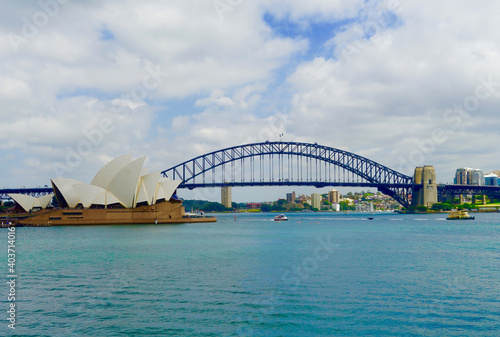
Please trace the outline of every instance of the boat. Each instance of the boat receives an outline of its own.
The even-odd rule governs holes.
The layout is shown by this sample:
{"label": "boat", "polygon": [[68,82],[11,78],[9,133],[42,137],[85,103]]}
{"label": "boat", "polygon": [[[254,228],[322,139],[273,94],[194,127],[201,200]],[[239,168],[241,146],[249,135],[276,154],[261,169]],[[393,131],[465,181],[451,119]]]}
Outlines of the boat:
{"label": "boat", "polygon": [[470,216],[467,211],[461,210],[452,210],[449,214],[449,216],[445,219],[450,220],[474,220],[475,218],[474,216]]}
{"label": "boat", "polygon": [[274,221],[288,221],[288,218],[283,214],[279,214],[281,215],[278,215],[274,217]]}
{"label": "boat", "polygon": [[368,220],[374,220],[374,217],[368,217]]}

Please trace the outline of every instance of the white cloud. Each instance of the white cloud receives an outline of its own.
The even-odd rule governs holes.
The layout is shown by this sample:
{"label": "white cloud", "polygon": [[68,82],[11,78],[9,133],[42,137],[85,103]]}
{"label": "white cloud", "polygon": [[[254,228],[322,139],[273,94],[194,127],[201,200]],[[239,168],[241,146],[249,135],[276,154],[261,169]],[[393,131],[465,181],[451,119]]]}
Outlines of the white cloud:
{"label": "white cloud", "polygon": [[[465,158],[457,155],[449,165],[441,160],[444,151],[467,142],[478,152],[483,152],[480,137],[468,137],[470,127],[475,124],[489,125],[489,119],[497,119],[496,107],[500,102],[500,84],[489,98],[480,101],[476,109],[467,113],[462,119],[457,112],[445,115],[456,104],[473,103],[478,86],[491,75],[494,83],[500,82],[500,70],[494,56],[500,51],[491,43],[495,39],[492,32],[498,28],[495,20],[487,20],[493,8],[471,8],[469,2],[448,2],[437,6],[431,6],[402,3],[399,9],[400,20],[405,24],[396,28],[387,27],[368,40],[358,33],[361,24],[355,24],[328,42],[336,47],[334,56],[327,59],[321,57],[301,64],[289,79],[295,90],[292,113],[295,119],[307,121],[307,127],[295,125],[293,132],[333,146],[345,146],[354,152],[361,153],[370,148],[369,153],[377,154],[376,159],[394,168],[401,166],[401,158],[408,159],[412,152],[421,150],[421,144],[432,138],[433,130],[442,129],[446,135],[446,141],[437,143],[423,157],[425,162],[416,164],[435,164],[441,172],[451,176],[453,170]],[[485,27],[476,23],[483,14],[488,22]],[[489,133],[489,139],[499,141],[498,136]]]}
{"label": "white cloud", "polygon": [[198,106],[205,106],[213,104],[223,106],[230,106],[235,105],[233,101],[230,97],[224,96],[224,92],[221,90],[216,89],[211,91],[210,97],[197,100],[195,104]]}
{"label": "white cloud", "polygon": [[23,81],[17,79],[9,78],[0,78],[0,94],[3,99],[23,99],[31,94],[31,90],[29,86]]}

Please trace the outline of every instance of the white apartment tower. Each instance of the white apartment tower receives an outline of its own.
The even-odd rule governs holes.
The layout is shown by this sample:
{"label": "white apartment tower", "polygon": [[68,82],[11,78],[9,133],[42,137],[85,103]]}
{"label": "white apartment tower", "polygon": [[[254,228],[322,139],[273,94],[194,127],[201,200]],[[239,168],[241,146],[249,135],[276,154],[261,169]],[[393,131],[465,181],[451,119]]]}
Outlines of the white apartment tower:
{"label": "white apartment tower", "polygon": [[318,193],[313,193],[311,196],[311,207],[313,208],[317,208],[319,211],[321,208],[321,204],[322,198],[320,194]]}

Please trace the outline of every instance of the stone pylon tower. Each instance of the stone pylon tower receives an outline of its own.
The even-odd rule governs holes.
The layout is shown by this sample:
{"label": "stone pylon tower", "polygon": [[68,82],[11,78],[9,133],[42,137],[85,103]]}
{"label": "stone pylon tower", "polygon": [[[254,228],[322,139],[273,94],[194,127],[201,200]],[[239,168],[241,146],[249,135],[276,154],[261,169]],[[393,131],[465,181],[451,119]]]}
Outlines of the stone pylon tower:
{"label": "stone pylon tower", "polygon": [[232,193],[231,186],[223,186],[221,189],[221,204],[228,208],[231,208],[232,206]]}
{"label": "stone pylon tower", "polygon": [[426,165],[423,167],[419,167],[415,168],[414,177],[414,183],[420,186],[416,186],[412,194],[412,206],[419,206],[423,205],[429,208],[435,203],[437,203],[437,188],[436,175],[434,167],[430,165]]}

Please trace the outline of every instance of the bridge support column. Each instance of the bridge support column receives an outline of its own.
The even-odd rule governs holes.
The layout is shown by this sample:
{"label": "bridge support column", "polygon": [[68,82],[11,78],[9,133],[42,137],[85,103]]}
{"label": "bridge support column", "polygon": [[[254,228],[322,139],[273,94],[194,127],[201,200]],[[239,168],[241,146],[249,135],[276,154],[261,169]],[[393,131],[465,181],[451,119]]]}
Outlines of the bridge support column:
{"label": "bridge support column", "polygon": [[422,205],[423,196],[422,187],[422,176],[423,168],[421,167],[417,167],[414,172],[413,181],[416,186],[413,188],[412,195],[412,206],[417,206]]}
{"label": "bridge support column", "polygon": [[231,186],[225,186],[221,187],[221,204],[228,208],[231,208],[232,206],[232,193]]}
{"label": "bridge support column", "polygon": [[486,205],[487,201],[486,195],[483,195],[483,205]]}
{"label": "bridge support column", "polygon": [[425,206],[429,208],[434,204],[438,202],[437,191],[436,175],[434,167],[429,165],[422,167],[416,167],[414,175],[414,183],[421,186],[415,188],[412,194],[412,205],[417,206]]}

